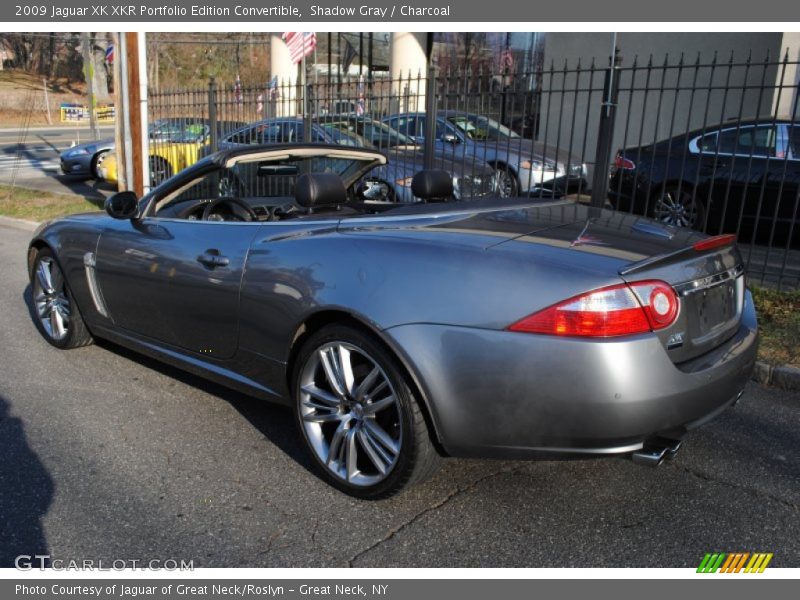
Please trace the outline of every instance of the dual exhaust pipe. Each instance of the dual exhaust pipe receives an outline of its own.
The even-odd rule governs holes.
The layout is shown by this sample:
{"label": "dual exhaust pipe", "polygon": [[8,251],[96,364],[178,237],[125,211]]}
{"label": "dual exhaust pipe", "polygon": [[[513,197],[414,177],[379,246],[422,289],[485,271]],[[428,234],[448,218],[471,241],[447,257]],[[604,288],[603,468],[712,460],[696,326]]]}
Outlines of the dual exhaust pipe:
{"label": "dual exhaust pipe", "polygon": [[682,444],[682,440],[678,440],[658,437],[647,440],[641,450],[632,452],[631,457],[634,463],[650,467],[656,467],[666,460],[671,460],[675,458]]}

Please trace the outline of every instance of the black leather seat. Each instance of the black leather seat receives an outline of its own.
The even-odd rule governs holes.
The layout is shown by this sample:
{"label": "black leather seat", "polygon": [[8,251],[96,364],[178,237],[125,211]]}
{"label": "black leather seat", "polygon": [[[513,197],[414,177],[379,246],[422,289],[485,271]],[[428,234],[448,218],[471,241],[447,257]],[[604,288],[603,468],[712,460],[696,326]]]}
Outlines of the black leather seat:
{"label": "black leather seat", "polygon": [[342,205],[347,202],[347,193],[341,178],[335,173],[308,173],[299,176],[296,181],[294,193],[297,204],[306,209],[308,214],[316,214],[327,211],[339,211]]}
{"label": "black leather seat", "polygon": [[411,189],[414,196],[428,202],[445,202],[451,200],[454,195],[454,190],[452,177],[447,171],[430,169],[418,172],[412,179]]}

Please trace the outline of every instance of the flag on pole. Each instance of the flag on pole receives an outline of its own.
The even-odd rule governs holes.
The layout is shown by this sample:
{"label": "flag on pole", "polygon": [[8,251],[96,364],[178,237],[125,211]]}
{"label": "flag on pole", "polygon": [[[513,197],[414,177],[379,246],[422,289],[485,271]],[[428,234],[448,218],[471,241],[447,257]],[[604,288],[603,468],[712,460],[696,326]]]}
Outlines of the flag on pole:
{"label": "flag on pole", "polygon": [[305,57],[313,52],[316,47],[317,41],[315,32],[285,32],[282,36],[283,41],[286,43],[290,53],[290,58],[293,63],[298,63]]}
{"label": "flag on pole", "polygon": [[343,75],[347,75],[349,68],[353,61],[358,55],[357,51],[349,41],[350,40],[345,39],[345,47],[341,63],[341,71],[340,71]]}
{"label": "flag on pole", "polygon": [[113,64],[114,60],[114,46],[113,44],[109,44],[106,49],[105,52],[105,61],[108,65]]}
{"label": "flag on pole", "polygon": [[361,116],[365,115],[365,99],[364,80],[363,76],[364,75],[360,76],[357,88],[357,92],[358,96],[356,106],[356,115]]}
{"label": "flag on pole", "polygon": [[237,74],[234,87],[234,98],[237,104],[242,104],[243,102],[242,86],[239,74]]}

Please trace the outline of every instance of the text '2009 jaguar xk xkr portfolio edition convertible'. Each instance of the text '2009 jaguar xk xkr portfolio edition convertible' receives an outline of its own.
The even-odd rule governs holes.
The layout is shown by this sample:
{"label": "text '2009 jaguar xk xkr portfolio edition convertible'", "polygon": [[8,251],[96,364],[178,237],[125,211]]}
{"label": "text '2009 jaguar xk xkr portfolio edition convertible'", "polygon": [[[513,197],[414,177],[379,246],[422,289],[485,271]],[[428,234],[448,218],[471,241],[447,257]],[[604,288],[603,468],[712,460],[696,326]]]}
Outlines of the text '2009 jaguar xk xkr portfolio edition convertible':
{"label": "text '2009 jaguar xk xkr portfolio edition convertible'", "polygon": [[404,205],[366,200],[359,182],[388,159],[379,152],[313,144],[288,144],[229,150],[212,155],[161,184],[142,199],[123,191],[107,199],[105,212],[64,217],[39,228],[31,241],[28,260],[36,326],[54,347],[74,348],[101,337],[255,396],[292,406],[301,435],[322,476],[335,487],[363,499],[387,496],[432,474],[442,456],[529,458],[622,454],[651,465],[673,456],[685,434],[737,402],[753,368],[757,346],[756,315],[733,237],[714,237],[568,201],[495,198],[453,202],[453,176],[443,171],[422,171],[413,178],[413,192],[422,202]]}

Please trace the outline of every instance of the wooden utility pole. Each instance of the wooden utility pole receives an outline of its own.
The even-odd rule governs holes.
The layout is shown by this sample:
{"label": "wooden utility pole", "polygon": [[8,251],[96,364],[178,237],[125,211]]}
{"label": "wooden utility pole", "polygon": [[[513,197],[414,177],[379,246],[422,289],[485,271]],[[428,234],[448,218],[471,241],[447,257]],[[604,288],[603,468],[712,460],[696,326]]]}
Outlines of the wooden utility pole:
{"label": "wooden utility pole", "polygon": [[144,193],[144,179],[143,164],[141,159],[142,139],[141,131],[140,92],[139,82],[140,76],[138,54],[138,37],[136,32],[124,32],[126,40],[125,58],[127,66],[128,118],[128,129],[127,133],[130,137],[132,144],[132,171],[129,175],[133,190],[140,198]]}
{"label": "wooden utility pole", "polygon": [[125,104],[127,100],[125,96],[127,87],[127,83],[123,81],[121,65],[123,61],[122,54],[122,38],[123,34],[114,32],[113,37],[114,48],[113,73],[113,80],[115,115],[115,149],[117,165],[117,186],[119,191],[128,190],[128,185],[126,151],[124,130],[127,111]]}
{"label": "wooden utility pole", "polygon": [[82,50],[85,76],[87,88],[89,115],[91,135],[93,140],[97,140],[99,136],[97,127],[96,116],[96,101],[94,87],[94,60],[92,42],[89,32],[82,32]]}
{"label": "wooden utility pole", "polygon": [[115,53],[115,74],[118,78],[119,86],[115,82],[116,110],[116,145],[118,157],[117,163],[119,188],[134,191],[140,198],[148,191],[150,179],[149,156],[149,138],[147,132],[147,71],[144,33],[117,33],[119,46]]}

